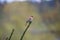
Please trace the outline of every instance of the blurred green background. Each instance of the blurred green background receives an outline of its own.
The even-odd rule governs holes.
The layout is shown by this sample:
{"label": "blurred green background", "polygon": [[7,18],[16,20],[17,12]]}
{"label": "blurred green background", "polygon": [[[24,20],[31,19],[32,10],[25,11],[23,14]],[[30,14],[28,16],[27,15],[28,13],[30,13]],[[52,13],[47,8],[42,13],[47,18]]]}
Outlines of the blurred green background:
{"label": "blurred green background", "polygon": [[[0,40],[5,40],[7,36],[8,37],[9,37],[12,31],[12,29],[15,29],[14,33],[11,39],[12,40],[20,40],[20,38],[22,34],[26,27],[25,24],[26,21],[29,16],[33,15],[34,17],[33,21],[26,33],[23,39],[24,40],[55,40],[56,38],[56,34],[57,36],[59,32],[57,34],[55,33],[53,34],[47,31],[51,31],[51,30],[55,31],[59,30],[60,32],[60,18],[59,20],[60,16],[60,12],[59,14],[60,9],[59,11],[60,5],[58,1],[56,1],[56,5],[54,9],[53,8],[49,8],[45,3],[43,7],[43,12],[40,12],[39,7],[40,9],[40,6],[36,4],[37,5],[33,4],[32,4],[28,2],[15,2],[8,4],[4,5],[3,13],[2,16],[3,16],[1,20],[0,18]],[[52,21],[49,19],[50,17],[52,20]],[[46,22],[46,20],[47,20],[47,21]],[[49,20],[50,20],[50,21],[49,22]],[[52,22],[52,23],[51,24],[51,22]],[[60,34],[59,33],[59,35],[60,35]]]}

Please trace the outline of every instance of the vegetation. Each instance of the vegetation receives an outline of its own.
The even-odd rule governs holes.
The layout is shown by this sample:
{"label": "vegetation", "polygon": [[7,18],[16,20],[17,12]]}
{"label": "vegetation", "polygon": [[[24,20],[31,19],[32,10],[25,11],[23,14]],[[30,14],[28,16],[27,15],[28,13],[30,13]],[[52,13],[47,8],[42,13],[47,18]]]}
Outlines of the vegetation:
{"label": "vegetation", "polygon": [[[60,30],[60,21],[56,21],[55,23],[50,23],[49,21],[48,25],[46,25],[47,24],[42,21],[43,20],[42,18],[46,18],[44,19],[45,20],[45,19],[49,19],[49,17],[52,18],[52,19],[57,20],[53,18],[56,18],[57,16],[56,17],[54,16],[55,13],[57,14],[57,13],[60,13],[58,12],[59,10],[58,9],[59,9],[59,5],[57,5],[57,7],[55,9],[51,11],[51,10],[48,9],[46,6],[44,7],[45,9],[44,9],[46,12],[44,12],[45,14],[43,14],[37,11],[38,9],[37,6],[35,6],[31,4],[26,2],[24,2],[22,3],[22,2],[15,2],[10,4],[6,4],[6,6],[5,6],[3,11],[4,12],[4,18],[2,20],[3,20],[1,24],[2,24],[2,26],[0,25],[0,39],[3,40],[7,39],[7,36],[8,38],[10,37],[12,29],[15,29],[14,34],[12,35],[11,40],[20,40],[21,36],[24,31],[26,27],[25,27],[25,23],[28,17],[32,15],[34,16],[34,19],[29,29],[27,31],[24,37],[23,40],[55,40],[56,37],[54,36],[58,34],[52,34],[48,32],[48,33],[47,32],[42,32],[41,34],[40,31],[50,31],[53,30],[54,31]],[[49,11],[47,12],[47,10]],[[47,9],[46,8],[47,8]],[[46,10],[45,9],[46,9]],[[37,33],[36,33],[37,32]]]}

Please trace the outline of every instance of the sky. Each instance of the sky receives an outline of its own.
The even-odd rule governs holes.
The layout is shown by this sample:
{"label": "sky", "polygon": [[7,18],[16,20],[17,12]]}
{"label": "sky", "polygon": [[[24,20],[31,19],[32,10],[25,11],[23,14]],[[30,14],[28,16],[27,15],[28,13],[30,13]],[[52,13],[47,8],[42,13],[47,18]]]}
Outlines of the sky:
{"label": "sky", "polygon": [[[23,2],[27,0],[6,0],[8,2],[6,3],[11,3],[17,1]],[[41,2],[41,0],[30,0],[33,2]],[[2,4],[5,0],[0,0],[1,3],[2,1]],[[45,0],[48,1],[52,1],[50,0]]]}

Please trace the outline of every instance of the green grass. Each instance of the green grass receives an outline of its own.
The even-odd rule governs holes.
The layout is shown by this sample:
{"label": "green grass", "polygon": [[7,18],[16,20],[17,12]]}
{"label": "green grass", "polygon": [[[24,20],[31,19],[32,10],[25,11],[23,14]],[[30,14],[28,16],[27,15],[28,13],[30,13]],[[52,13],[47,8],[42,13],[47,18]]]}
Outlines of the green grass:
{"label": "green grass", "polygon": [[[43,24],[42,22],[41,24],[41,18],[40,14],[38,14],[34,8],[36,8],[32,5],[27,4],[29,3],[11,3],[13,4],[9,4],[5,6],[4,12],[6,12],[5,17],[6,19],[4,19],[4,23],[3,26],[5,26],[1,29],[0,30],[0,38],[2,34],[4,36],[3,34],[5,33],[3,32],[6,32],[8,37],[9,37],[12,29],[13,29],[14,27],[15,31],[11,39],[12,40],[20,40],[20,38],[22,34],[26,27],[25,28],[25,23],[27,18],[32,15],[34,16],[34,19],[30,27],[26,33],[23,40],[54,40],[54,35],[47,33],[46,35],[45,33],[33,35],[33,33],[32,35],[30,31],[32,27],[32,29],[36,28],[40,29],[45,30],[46,25],[45,27]],[[58,28],[57,29],[59,28],[59,29],[60,29],[58,25],[59,24],[58,22],[58,24],[56,24],[56,28],[57,26]],[[48,27],[49,29],[51,28],[49,27]],[[49,12],[48,11],[48,13],[49,13]],[[52,12],[51,11],[51,13],[52,13]],[[54,13],[54,12],[53,11],[53,13]],[[6,18],[6,17],[7,17],[8,18]],[[52,26],[52,25],[51,24],[51,26]]]}

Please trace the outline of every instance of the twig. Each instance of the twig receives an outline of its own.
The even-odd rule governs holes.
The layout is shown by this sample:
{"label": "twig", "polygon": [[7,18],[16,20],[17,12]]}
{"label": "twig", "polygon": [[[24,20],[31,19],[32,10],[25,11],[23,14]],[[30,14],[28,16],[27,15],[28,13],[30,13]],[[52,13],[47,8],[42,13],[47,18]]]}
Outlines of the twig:
{"label": "twig", "polygon": [[25,34],[29,27],[32,22],[30,22],[27,27],[24,31],[20,39],[21,40],[22,40]]}
{"label": "twig", "polygon": [[15,29],[13,29],[11,34],[8,40],[10,40],[13,34],[14,30]]}

